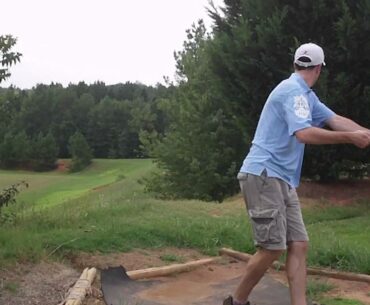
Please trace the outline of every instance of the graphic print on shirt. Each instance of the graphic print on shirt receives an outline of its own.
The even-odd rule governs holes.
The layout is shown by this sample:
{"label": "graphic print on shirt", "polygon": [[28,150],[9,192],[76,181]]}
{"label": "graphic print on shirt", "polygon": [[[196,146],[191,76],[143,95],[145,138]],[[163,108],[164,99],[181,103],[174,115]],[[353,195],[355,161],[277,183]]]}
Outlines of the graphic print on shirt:
{"label": "graphic print on shirt", "polygon": [[295,96],[294,99],[294,111],[297,117],[305,119],[309,117],[310,113],[310,110],[308,102],[305,96],[303,95],[299,95],[301,96]]}

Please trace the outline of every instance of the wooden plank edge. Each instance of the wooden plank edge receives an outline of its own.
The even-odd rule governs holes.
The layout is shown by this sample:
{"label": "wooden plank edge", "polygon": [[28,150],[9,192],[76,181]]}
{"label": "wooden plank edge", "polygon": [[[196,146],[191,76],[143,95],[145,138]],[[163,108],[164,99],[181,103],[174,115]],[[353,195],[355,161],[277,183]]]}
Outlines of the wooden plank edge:
{"label": "wooden plank edge", "polygon": [[161,267],[157,267],[139,270],[128,271],[127,274],[131,279],[135,280],[149,278],[165,276],[177,273],[189,271],[198,267],[219,261],[222,257],[216,257],[210,258],[202,259],[181,264],[174,264],[166,266]]}
{"label": "wooden plank edge", "polygon": [[85,268],[81,274],[79,278],[74,285],[68,292],[68,294],[64,301],[63,301],[58,305],[80,305],[82,304],[84,299],[96,277],[97,269],[95,268]]}

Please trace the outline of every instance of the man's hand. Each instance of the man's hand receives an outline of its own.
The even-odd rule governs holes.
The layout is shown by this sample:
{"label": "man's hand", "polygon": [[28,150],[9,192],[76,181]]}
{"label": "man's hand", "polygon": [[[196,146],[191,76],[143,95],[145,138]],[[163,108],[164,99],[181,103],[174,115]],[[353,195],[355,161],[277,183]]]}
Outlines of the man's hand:
{"label": "man's hand", "polygon": [[356,130],[358,131],[353,131],[352,134],[351,139],[352,137],[352,144],[360,148],[365,148],[369,146],[370,144],[370,131],[366,130]]}

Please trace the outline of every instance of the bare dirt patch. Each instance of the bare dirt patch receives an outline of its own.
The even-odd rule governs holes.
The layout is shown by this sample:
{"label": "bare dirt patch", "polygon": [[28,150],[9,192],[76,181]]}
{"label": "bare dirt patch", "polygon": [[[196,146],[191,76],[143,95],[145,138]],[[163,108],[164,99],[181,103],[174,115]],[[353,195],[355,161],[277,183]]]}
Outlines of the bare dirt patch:
{"label": "bare dirt patch", "polygon": [[[78,279],[83,268],[90,267],[104,268],[123,265],[128,270],[135,270],[200,259],[206,257],[195,250],[187,249],[165,248],[152,250],[136,250],[128,253],[100,254],[88,254],[84,253],[72,259],[73,268],[70,265],[52,262],[44,262],[34,265],[18,265],[10,270],[0,270],[0,305],[55,305],[61,302],[70,288]],[[336,287],[329,292],[327,296],[356,299],[367,305],[370,305],[370,298],[368,294],[370,290],[370,285],[366,283],[339,280],[322,277],[311,277],[316,280],[326,281]],[[215,266],[204,267],[205,272],[195,273],[197,277],[210,276],[214,280],[228,279],[229,277],[243,272],[245,264],[229,258],[222,263]],[[100,289],[100,276],[98,272],[90,295],[84,300],[84,305],[105,305]],[[270,270],[269,275],[283,284],[287,285],[285,273],[280,271]],[[179,284],[179,289],[184,286]],[[172,261],[175,257],[177,261]]]}
{"label": "bare dirt patch", "polygon": [[206,256],[201,254],[195,250],[189,249],[167,248],[157,249],[144,250],[146,249],[135,250],[131,252],[125,253],[99,254],[100,253],[94,254],[82,253],[75,257],[71,258],[71,262],[77,269],[81,270],[87,267],[95,267],[101,269],[107,268],[109,267],[124,266],[127,271],[162,266],[173,263],[178,263],[205,258]]}
{"label": "bare dirt patch", "polygon": [[0,269],[0,304],[5,305],[38,305],[57,304],[64,299],[64,295],[79,276],[79,272],[67,265],[54,262],[42,262],[34,265],[24,264],[17,265],[10,270]]}
{"label": "bare dirt patch", "polygon": [[[205,256],[194,250],[190,249],[164,248],[163,249],[147,250],[137,250],[127,253],[99,254],[100,253],[92,254],[82,253],[71,258],[72,265],[53,262],[43,262],[34,265],[28,264],[19,264],[9,269],[0,269],[0,305],[57,305],[65,298],[69,289],[79,278],[83,269],[87,267],[95,267],[100,269],[123,265],[128,271],[166,265],[173,263],[179,263],[204,258]],[[101,298],[100,285],[100,277],[99,272],[93,286],[91,295],[86,298],[84,304],[91,305],[105,305]]]}
{"label": "bare dirt patch", "polygon": [[57,161],[57,166],[56,171],[61,172],[65,172],[69,171],[70,167],[70,162],[72,161],[68,160],[61,160],[61,159]]}
{"label": "bare dirt patch", "polygon": [[370,284],[358,282],[350,281],[346,281],[335,279],[327,279],[328,283],[333,285],[335,288],[326,294],[329,296],[347,298],[354,299],[358,300],[367,305],[370,305]]}

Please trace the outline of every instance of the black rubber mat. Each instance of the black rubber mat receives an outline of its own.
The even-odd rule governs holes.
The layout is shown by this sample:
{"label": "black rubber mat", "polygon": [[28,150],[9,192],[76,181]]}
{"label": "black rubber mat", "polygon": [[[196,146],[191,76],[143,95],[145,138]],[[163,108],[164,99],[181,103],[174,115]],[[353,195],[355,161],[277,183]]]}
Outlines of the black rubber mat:
{"label": "black rubber mat", "polygon": [[158,305],[158,303],[144,302],[140,301],[137,296],[138,293],[151,287],[154,283],[154,281],[135,281],[129,278],[124,267],[120,266],[121,267],[112,267],[101,271],[101,283],[104,300],[107,305],[140,305],[138,304],[147,305]]}
{"label": "black rubber mat", "polygon": [[[129,279],[123,266],[101,270],[101,283],[105,301],[107,305],[222,305],[223,300],[230,292],[234,291],[240,280],[240,276],[223,280],[210,280],[209,276],[202,277],[210,268],[206,268],[172,276],[153,280],[142,280],[136,281]],[[288,288],[270,277],[267,274],[255,288],[250,298],[251,304],[262,305],[290,305]]]}

